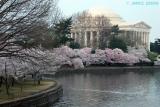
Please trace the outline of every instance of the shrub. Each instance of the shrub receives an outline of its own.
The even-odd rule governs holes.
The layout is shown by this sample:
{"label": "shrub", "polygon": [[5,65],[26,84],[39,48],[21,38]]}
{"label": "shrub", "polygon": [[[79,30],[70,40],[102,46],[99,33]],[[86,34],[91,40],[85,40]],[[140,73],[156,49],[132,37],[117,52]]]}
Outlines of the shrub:
{"label": "shrub", "polygon": [[96,53],[95,49],[92,49],[91,52],[91,54],[95,54]]}
{"label": "shrub", "polygon": [[73,49],[80,49],[80,44],[76,42],[70,42],[69,47]]}
{"label": "shrub", "polygon": [[109,48],[113,49],[118,48],[124,51],[125,52],[127,52],[127,46],[125,42],[121,39],[119,38],[114,38],[116,37],[112,38],[110,42],[109,43]]}
{"label": "shrub", "polygon": [[148,50],[148,58],[153,62],[157,60],[157,58],[158,54],[154,52],[149,52]]}

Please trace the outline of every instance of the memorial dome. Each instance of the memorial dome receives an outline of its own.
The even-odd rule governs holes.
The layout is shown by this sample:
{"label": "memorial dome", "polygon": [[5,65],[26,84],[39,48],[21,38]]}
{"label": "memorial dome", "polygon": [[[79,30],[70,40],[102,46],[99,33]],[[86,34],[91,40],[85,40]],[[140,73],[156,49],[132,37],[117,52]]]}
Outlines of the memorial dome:
{"label": "memorial dome", "polygon": [[86,12],[93,17],[103,16],[108,18],[111,22],[113,25],[118,24],[127,23],[119,16],[121,15],[119,15],[112,10],[107,8],[97,7],[96,8],[92,8],[87,10]]}
{"label": "memorial dome", "polygon": [[113,10],[106,8],[97,7],[95,8],[88,9],[88,13],[92,15],[93,16],[103,16],[101,15],[108,17],[119,17],[119,15],[114,12],[113,11]]}

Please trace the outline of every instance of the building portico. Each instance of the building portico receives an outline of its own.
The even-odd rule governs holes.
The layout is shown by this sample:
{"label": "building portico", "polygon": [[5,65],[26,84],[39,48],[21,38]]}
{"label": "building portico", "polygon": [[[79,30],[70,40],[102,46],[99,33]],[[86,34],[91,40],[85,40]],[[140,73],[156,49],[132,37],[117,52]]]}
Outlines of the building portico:
{"label": "building portico", "polygon": [[[137,47],[143,47],[147,49],[149,49],[149,35],[151,27],[144,22],[143,21],[135,23],[129,23],[125,21],[118,15],[114,13],[107,13],[107,9],[106,12],[106,14],[104,10],[96,10],[93,9],[82,12],[82,13],[77,15],[73,23],[71,31],[71,38],[72,38],[82,46],[80,47],[85,47],[98,48],[101,43],[100,38],[102,35],[101,36],[101,32],[104,28],[106,30],[111,28],[114,25],[118,25],[121,32],[118,36],[118,37],[123,39],[127,44],[128,46]],[[97,11],[99,12],[104,11],[101,13],[95,13]]]}

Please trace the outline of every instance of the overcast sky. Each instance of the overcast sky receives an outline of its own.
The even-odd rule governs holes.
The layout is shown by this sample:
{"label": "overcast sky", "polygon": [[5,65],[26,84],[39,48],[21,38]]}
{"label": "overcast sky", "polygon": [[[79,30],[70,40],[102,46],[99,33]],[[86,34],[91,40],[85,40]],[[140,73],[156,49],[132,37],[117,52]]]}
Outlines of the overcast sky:
{"label": "overcast sky", "polygon": [[[145,22],[152,27],[150,36],[150,40],[153,41],[155,40],[153,39],[160,37],[160,0],[64,0],[59,0],[59,6],[62,11],[64,15],[69,16],[77,12],[92,8],[97,7],[105,7],[111,9],[122,17],[122,18],[128,22],[144,21]],[[149,3],[148,1],[149,1],[151,2]]]}

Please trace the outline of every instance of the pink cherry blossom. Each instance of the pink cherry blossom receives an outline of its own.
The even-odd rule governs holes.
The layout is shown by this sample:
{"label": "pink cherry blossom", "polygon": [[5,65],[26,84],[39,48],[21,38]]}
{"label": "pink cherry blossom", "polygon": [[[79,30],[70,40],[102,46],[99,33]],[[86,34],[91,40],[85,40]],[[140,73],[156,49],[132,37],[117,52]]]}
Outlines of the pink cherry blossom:
{"label": "pink cherry blossom", "polygon": [[75,69],[80,69],[84,68],[84,66],[82,60],[79,58],[73,58],[72,61],[74,68]]}

